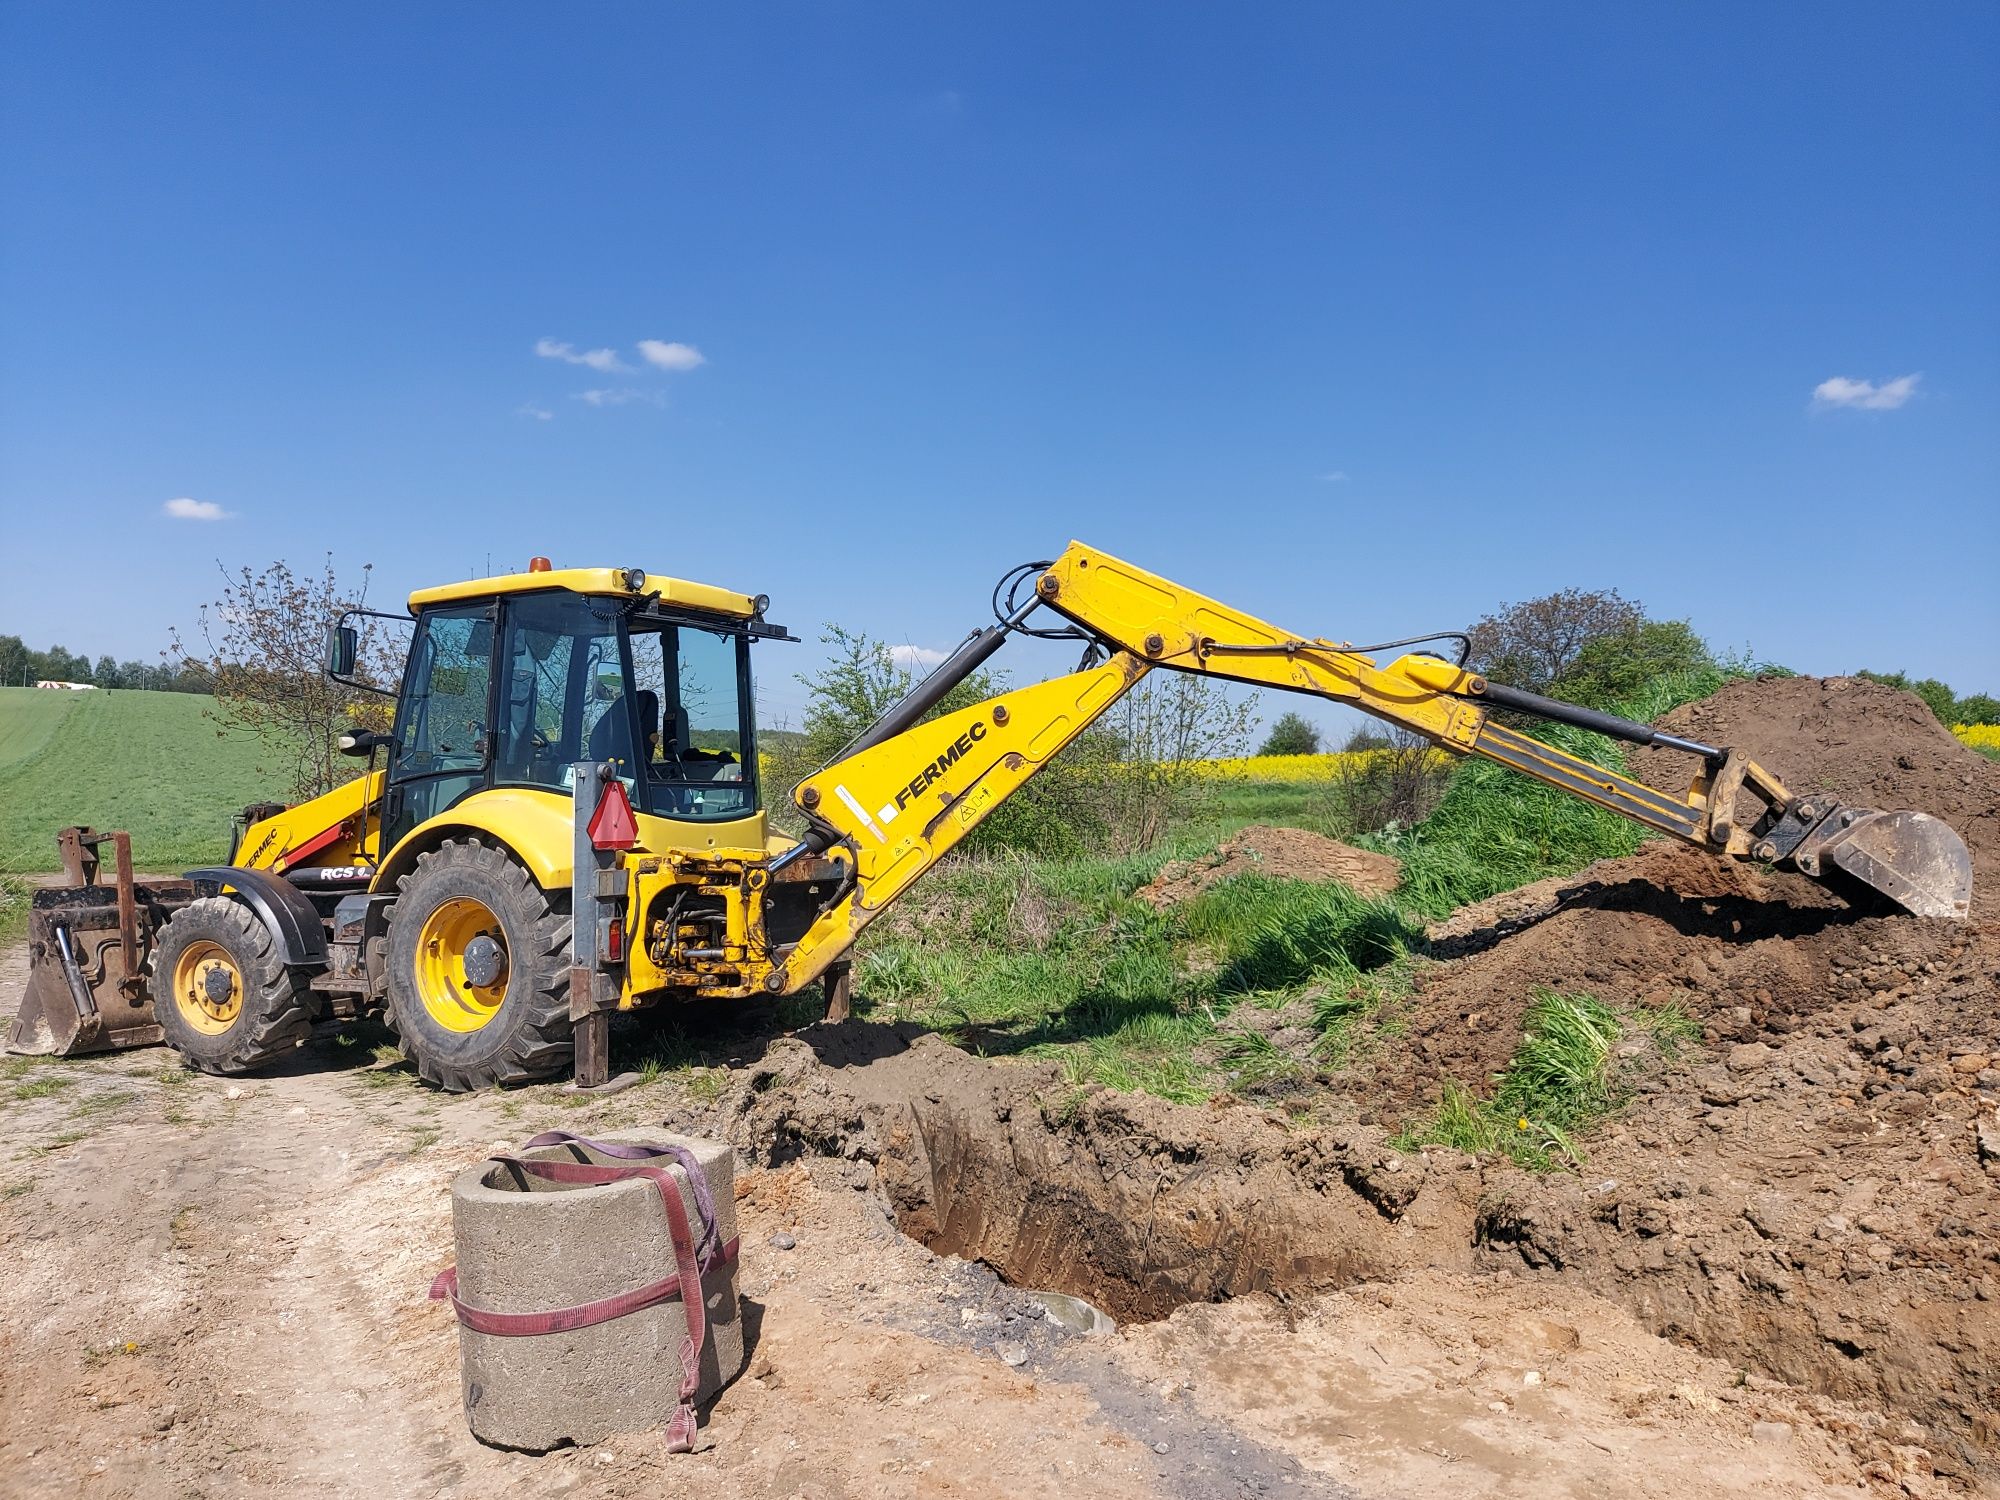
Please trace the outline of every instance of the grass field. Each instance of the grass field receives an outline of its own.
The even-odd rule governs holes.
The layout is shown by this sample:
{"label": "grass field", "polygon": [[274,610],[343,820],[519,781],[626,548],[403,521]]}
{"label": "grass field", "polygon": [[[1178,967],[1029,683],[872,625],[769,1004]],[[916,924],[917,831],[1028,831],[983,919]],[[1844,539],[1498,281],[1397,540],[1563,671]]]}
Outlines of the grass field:
{"label": "grass field", "polygon": [[235,735],[221,737],[206,714],[211,701],[200,695],[130,691],[77,693],[0,687],[0,872],[42,872],[57,868],[54,834],[72,823],[127,830],[133,835],[135,864],[145,872],[220,861],[227,853],[230,817],[242,804],[283,794],[288,777],[257,741]]}

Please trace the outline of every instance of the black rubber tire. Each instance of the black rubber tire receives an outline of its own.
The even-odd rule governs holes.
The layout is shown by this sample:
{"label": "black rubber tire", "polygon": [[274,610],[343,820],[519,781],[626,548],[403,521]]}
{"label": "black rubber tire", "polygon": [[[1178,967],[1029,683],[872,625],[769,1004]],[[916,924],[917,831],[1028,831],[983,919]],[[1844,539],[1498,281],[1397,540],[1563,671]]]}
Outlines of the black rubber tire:
{"label": "black rubber tire", "polygon": [[[568,999],[571,937],[566,891],[554,899],[537,884],[529,871],[503,850],[472,839],[450,840],[420,856],[414,869],[401,880],[388,925],[388,1021],[421,1077],[453,1093],[526,1082],[564,1072],[572,1063],[574,1046]],[[505,996],[490,1020],[477,1031],[460,1032],[441,1025],[427,1012],[415,986],[418,938],[428,917],[447,901],[464,897],[476,898],[499,919],[508,957]]]}
{"label": "black rubber tire", "polygon": [[[176,911],[162,929],[153,951],[151,987],[156,1018],[167,1042],[192,1066],[206,1072],[225,1075],[246,1073],[293,1051],[311,1032],[314,1001],[307,972],[284,964],[277,941],[265,923],[245,902],[221,895],[199,899]],[[210,941],[224,950],[241,975],[244,992],[238,1016],[226,1030],[213,1033],[198,1029],[186,1019],[172,990],[172,975],[183,952],[196,941]]]}

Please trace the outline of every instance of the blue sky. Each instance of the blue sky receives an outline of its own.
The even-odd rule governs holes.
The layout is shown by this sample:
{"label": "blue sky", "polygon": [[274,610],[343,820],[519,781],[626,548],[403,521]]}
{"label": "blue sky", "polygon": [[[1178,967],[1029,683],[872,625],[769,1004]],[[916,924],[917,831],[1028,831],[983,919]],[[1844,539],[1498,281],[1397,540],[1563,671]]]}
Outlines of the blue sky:
{"label": "blue sky", "polygon": [[[1896,667],[2000,692],[2000,192],[2000,12],[1989,5],[1599,6],[139,6],[9,0],[0,10],[0,630],[119,656],[148,655],[213,592],[214,560],[373,562],[379,597],[526,559],[629,563],[773,595],[773,615],[810,637],[824,619],[935,650],[982,621],[992,577],[1077,536],[1300,630],[1365,641],[1460,625],[1500,603],[1568,585],[1616,587],[1732,646],[1814,672]],[[775,714],[795,713],[810,645],[765,656],[761,684]]]}

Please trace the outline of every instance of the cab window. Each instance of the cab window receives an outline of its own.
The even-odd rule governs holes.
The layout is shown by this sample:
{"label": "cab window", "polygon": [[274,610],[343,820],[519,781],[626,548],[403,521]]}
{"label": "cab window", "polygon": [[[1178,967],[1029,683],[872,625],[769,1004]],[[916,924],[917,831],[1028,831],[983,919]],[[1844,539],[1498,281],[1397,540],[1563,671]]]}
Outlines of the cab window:
{"label": "cab window", "polygon": [[397,712],[389,807],[386,817],[388,842],[392,844],[414,827],[444,811],[486,782],[487,723],[494,639],[493,607],[484,604],[426,609],[415,628],[401,701]]}
{"label": "cab window", "polygon": [[484,606],[475,609],[427,611],[419,624],[399,720],[397,770],[404,776],[475,770],[483,768],[492,640],[490,612]]}
{"label": "cab window", "polygon": [[624,776],[634,776],[637,762],[623,689],[625,677],[616,603],[563,593],[515,598],[506,605],[506,645],[497,711],[496,782],[567,789],[573,764],[584,759],[617,761]]}
{"label": "cab window", "polygon": [[661,816],[696,820],[739,818],[758,806],[746,638],[737,634],[637,618],[630,623],[637,720],[647,747],[642,800],[647,810]]}

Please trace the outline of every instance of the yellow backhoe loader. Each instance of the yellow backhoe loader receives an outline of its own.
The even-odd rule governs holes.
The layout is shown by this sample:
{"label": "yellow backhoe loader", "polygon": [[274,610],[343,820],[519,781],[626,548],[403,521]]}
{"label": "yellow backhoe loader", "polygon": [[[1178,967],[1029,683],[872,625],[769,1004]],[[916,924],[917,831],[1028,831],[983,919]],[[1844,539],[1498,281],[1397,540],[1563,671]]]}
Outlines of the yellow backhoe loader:
{"label": "yellow backhoe loader", "polygon": [[[9,1046],[65,1054],[165,1040],[196,1068],[248,1072],[298,1047],[316,1022],[381,1009],[422,1077],[453,1091],[541,1078],[571,1067],[586,1087],[606,1079],[609,1015],[694,997],[781,996],[823,981],[831,1017],[847,1014],[850,948],[869,922],[1150,671],[1163,668],[1321,696],[1422,734],[1448,753],[1486,757],[1716,855],[1774,863],[1937,919],[1967,916],[1971,863],[1958,833],[1924,812],[1874,810],[1792,792],[1748,756],[1493,683],[1466,668],[1463,637],[1437,636],[1364,647],[1295,635],[1076,542],[1058,560],[1017,566],[994,589],[995,624],[977,631],[832,762],[792,789],[808,831],[796,842],[767,831],[752,709],[751,648],[790,635],[766,620],[767,599],[624,568],[553,569],[539,557],[522,573],[419,590],[408,602],[414,629],[390,733],[350,733],[342,747],[369,763],[364,775],[301,805],[250,808],[230,862],[171,881],[135,880],[125,839],[72,828],[62,838],[71,884],[36,893],[31,914],[31,979]],[[1650,788],[1518,731],[1496,709],[1692,754],[1701,767],[1684,793]],[[940,700],[1016,633],[1080,642],[1080,670],[930,719]],[[352,686],[358,627],[345,615],[330,633],[328,673]],[[1378,664],[1372,653],[1457,639],[1456,659],[1418,650]],[[97,848],[114,841],[115,878],[101,884]]]}

